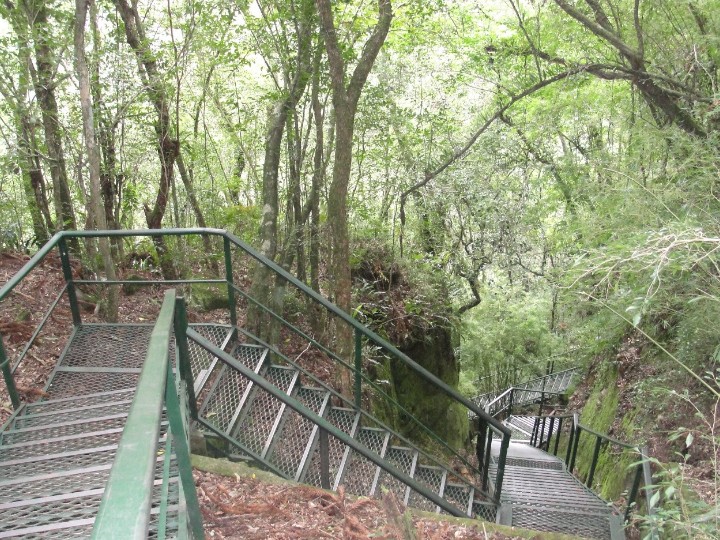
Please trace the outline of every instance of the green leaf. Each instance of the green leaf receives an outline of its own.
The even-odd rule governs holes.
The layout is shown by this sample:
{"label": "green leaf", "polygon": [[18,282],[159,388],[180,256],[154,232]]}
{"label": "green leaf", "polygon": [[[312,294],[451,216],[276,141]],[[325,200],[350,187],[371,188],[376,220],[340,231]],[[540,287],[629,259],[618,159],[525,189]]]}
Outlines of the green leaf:
{"label": "green leaf", "polygon": [[686,447],[690,447],[694,439],[694,438],[692,433],[688,433],[687,437],[686,438]]}
{"label": "green leaf", "polygon": [[650,500],[649,504],[651,508],[655,508],[660,498],[660,492],[658,491],[653,494],[653,495]]}

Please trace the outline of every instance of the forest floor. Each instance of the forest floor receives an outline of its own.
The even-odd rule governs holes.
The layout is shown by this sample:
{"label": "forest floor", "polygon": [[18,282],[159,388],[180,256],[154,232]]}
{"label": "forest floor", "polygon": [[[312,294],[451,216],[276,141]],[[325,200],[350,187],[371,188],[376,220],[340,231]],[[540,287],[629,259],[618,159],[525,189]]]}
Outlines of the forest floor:
{"label": "forest floor", "polygon": [[[258,471],[242,476],[236,473],[229,476],[196,469],[195,476],[208,538],[229,539],[233,538],[260,539],[340,538],[348,540],[371,539],[413,539],[417,540],[478,539],[511,540],[517,538],[562,538],[556,535],[515,534],[499,531],[495,525],[412,514],[411,518],[391,499],[379,500],[353,497],[327,492],[308,486],[280,482],[278,478]],[[64,283],[60,260],[57,256],[49,256],[26,277],[0,305],[0,331],[8,357],[14,360],[19,355],[48,310],[63,289]],[[72,319],[68,304],[63,295],[16,374],[16,384],[23,401],[33,401],[46,396],[43,389],[72,328]],[[151,294],[122,295],[119,316],[120,322],[139,321],[152,322],[159,311],[162,297],[159,289]],[[25,254],[0,253],[0,287],[13,277],[29,259]],[[98,311],[90,290],[80,294],[83,322],[99,322]],[[12,408],[4,383],[0,387],[0,426],[12,415]],[[217,321],[220,313],[209,312],[189,312],[190,321]],[[78,276],[84,271],[78,265],[72,268]]]}

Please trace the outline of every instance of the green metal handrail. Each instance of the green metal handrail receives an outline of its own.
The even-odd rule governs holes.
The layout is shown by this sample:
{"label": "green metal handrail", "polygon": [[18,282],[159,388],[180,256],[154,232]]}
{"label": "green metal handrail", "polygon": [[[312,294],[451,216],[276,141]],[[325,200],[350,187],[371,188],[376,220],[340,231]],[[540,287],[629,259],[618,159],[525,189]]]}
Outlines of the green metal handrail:
{"label": "green metal handrail", "polygon": [[154,481],[163,412],[163,403],[167,402],[168,416],[180,473],[182,490],[189,510],[194,516],[190,521],[193,537],[197,539],[203,538],[202,525],[198,520],[199,507],[190,469],[187,443],[180,416],[172,368],[168,358],[175,307],[175,290],[170,290],[165,293],[163,304],[151,336],[146,357],[135,394],[94,524],[92,538],[100,540],[108,538],[129,539],[146,538],[149,530]]}
{"label": "green metal handrail", "polygon": [[[276,263],[268,259],[237,237],[222,229],[200,228],[181,228],[177,229],[106,230],[102,231],[60,231],[32,257],[30,261],[0,289],[0,301],[50,252],[52,248],[66,238],[132,237],[151,236],[215,235],[226,239],[291,284],[380,347],[386,350],[406,364],[449,396],[466,407],[479,416],[486,416],[483,410],[467,398],[460,394],[446,383],[417,363],[394,346],[293,276]],[[486,421],[494,425],[509,437],[510,433],[504,426],[488,415]]]}

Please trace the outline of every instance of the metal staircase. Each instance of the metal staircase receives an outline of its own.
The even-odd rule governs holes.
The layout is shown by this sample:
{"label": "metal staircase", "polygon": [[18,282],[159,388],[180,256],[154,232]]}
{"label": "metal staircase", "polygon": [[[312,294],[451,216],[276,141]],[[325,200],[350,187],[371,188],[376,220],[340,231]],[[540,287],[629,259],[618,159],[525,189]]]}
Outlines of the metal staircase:
{"label": "metal staircase", "polygon": [[[210,229],[166,230],[60,232],[0,289],[0,303],[54,248],[59,248],[65,283],[32,335],[14,359],[9,358],[0,339],[0,366],[14,412],[0,432],[0,538],[146,537],[151,538],[202,538],[202,523],[190,467],[188,444],[191,425],[204,430],[220,452],[248,459],[284,477],[328,489],[343,487],[350,494],[376,496],[388,489],[408,506],[459,516],[467,516],[547,530],[568,530],[564,523],[578,518],[547,491],[542,474],[563,474],[548,485],[571,494],[573,465],[582,426],[558,421],[513,415],[513,406],[541,401],[566,389],[572,374],[562,373],[498,394],[479,407],[367,328],[227,232]],[[67,237],[201,235],[222,241],[226,277],[174,281],[171,285],[226,287],[229,324],[188,324],[184,300],[167,290],[156,324],[83,324],[76,293],[77,286],[105,287],[115,285],[158,286],[162,281],[84,280],[74,277],[66,244]],[[334,326],[347,325],[356,338],[353,359],[339,357],[331,340],[294,325],[256,300],[234,281],[233,256],[261,262],[296,293],[326,310]],[[459,408],[461,418],[472,418],[470,452],[452,448],[389,393],[372,370],[381,361],[401,362],[424,384],[440,391],[443,413]],[[37,339],[61,340],[52,332],[54,312],[65,302],[73,323],[40,402],[22,403],[14,380]],[[238,314],[258,313],[307,345],[302,353],[285,346],[289,338],[270,345],[241,326]],[[352,395],[339,394],[327,382],[329,378],[301,359],[307,350],[332,367],[330,373],[346,369],[353,384]],[[559,438],[570,429],[567,466],[533,446],[557,450]],[[609,524],[613,512],[602,513],[595,505],[591,514]],[[368,404],[380,405],[384,420],[368,412]],[[595,537],[607,538],[605,529]],[[593,498],[585,488],[582,497]]]}
{"label": "metal staircase", "polygon": [[[518,527],[543,531],[558,532],[584,538],[620,540],[625,538],[624,526],[638,502],[640,484],[644,479],[646,506],[651,509],[652,483],[646,449],[624,443],[581,424],[577,413],[569,414],[558,413],[553,403],[566,392],[578,370],[575,368],[554,374],[550,374],[495,394],[484,402],[485,410],[499,417],[504,417],[503,423],[513,434],[505,456],[503,502],[502,506],[506,522]],[[636,463],[630,473],[631,486],[626,495],[624,509],[604,500],[591,489],[600,456],[600,449],[605,446],[614,446],[615,460],[624,452],[631,452]],[[592,440],[593,456],[582,482],[576,466],[576,459],[581,438]],[[491,450],[491,474],[495,473],[500,451],[499,441],[494,441]],[[557,456],[561,449],[565,451],[564,459]],[[656,539],[656,531],[651,530],[649,537]],[[540,406],[536,416],[531,412],[536,406]],[[554,410],[548,415],[543,411],[548,407]],[[624,471],[618,470],[614,473],[621,476]]]}
{"label": "metal staircase", "polygon": [[[200,424],[226,441],[228,454],[239,454],[287,478],[319,487],[336,490],[342,485],[347,493],[370,496],[381,495],[383,488],[392,491],[407,505],[427,510],[481,518],[494,521],[496,517],[495,504],[478,485],[483,479],[467,479],[457,475],[451,466],[422,450],[310,374],[287,360],[284,366],[269,361],[279,353],[260,345],[236,342],[225,345],[230,352],[224,356],[216,349],[210,348],[221,359],[233,359],[235,365],[220,360],[210,368],[192,367],[204,384],[193,384],[201,398],[198,403],[198,420]],[[385,463],[442,500],[440,505],[387,470]],[[360,451],[318,425],[312,417],[324,420],[364,449]],[[277,396],[263,388],[236,368],[238,364],[275,387]],[[305,416],[282,401],[287,397],[293,398],[311,414]],[[374,463],[366,453],[373,453],[382,463]]]}

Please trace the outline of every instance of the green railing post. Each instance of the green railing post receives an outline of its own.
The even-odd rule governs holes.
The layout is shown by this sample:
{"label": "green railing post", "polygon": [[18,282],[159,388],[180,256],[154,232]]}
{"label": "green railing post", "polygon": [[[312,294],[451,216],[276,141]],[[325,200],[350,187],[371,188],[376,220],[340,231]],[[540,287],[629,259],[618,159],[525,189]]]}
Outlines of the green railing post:
{"label": "green railing post", "polygon": [[572,474],[574,467],[580,437],[581,433],[581,428],[579,424],[579,419],[577,414],[574,415],[573,430],[573,436],[571,446],[570,460],[568,464],[568,471]]}
{"label": "green railing post", "polygon": [[[499,507],[501,504],[501,496],[504,477],[504,472],[506,464],[506,459],[510,441],[510,434],[504,434],[501,443],[500,451],[498,457],[496,478],[494,495],[495,494],[495,502]],[[488,453],[488,466],[489,464],[489,451]]]}
{"label": "green railing post", "polygon": [[194,381],[192,371],[190,365],[190,357],[186,332],[188,325],[186,306],[183,296],[176,297],[174,324],[174,330],[176,346],[178,354],[178,368],[180,375],[180,379],[185,383],[187,390],[190,415],[193,420],[197,420],[198,416],[197,402],[194,390]]}
{"label": "green railing post", "polygon": [[361,393],[362,389],[361,385],[362,377],[361,373],[362,369],[362,334],[357,328],[355,331],[354,366],[354,389],[355,405],[357,409],[361,408],[362,395]]}
{"label": "green railing post", "polygon": [[596,436],[596,441],[593,454],[591,465],[586,484],[589,487],[591,487],[598,460],[602,442],[602,438]]}
{"label": "green railing post", "polygon": [[18,409],[20,406],[20,401],[11,368],[9,364],[10,360],[7,356],[2,340],[2,336],[0,336],[0,367],[2,370],[3,375],[8,391],[9,396],[14,409]]}
{"label": "green railing post", "polygon": [[231,324],[233,328],[237,326],[237,316],[233,276],[231,250],[231,246],[230,239],[226,236],[223,237],[225,270],[226,275],[228,300]]}
{"label": "green railing post", "polygon": [[637,465],[632,487],[630,491],[626,508],[624,515],[624,522],[628,523],[631,513],[633,504],[636,500],[640,485],[643,473],[643,464],[641,463]]}
{"label": "green railing post", "polygon": [[74,325],[78,327],[81,323],[81,319],[76,292],[72,274],[72,269],[70,263],[69,253],[65,237],[63,236],[59,239],[58,244],[63,272],[64,278],[67,284],[68,297]]}
{"label": "green railing post", "polygon": [[[188,441],[180,409],[180,405],[171,364],[168,363],[166,374],[165,401],[170,431],[173,437],[175,453],[177,459],[178,471],[183,490],[190,527],[191,537],[195,540],[201,540],[205,538],[202,522],[202,517],[192,472],[192,467]],[[185,334],[185,347],[187,350],[187,338]]]}

